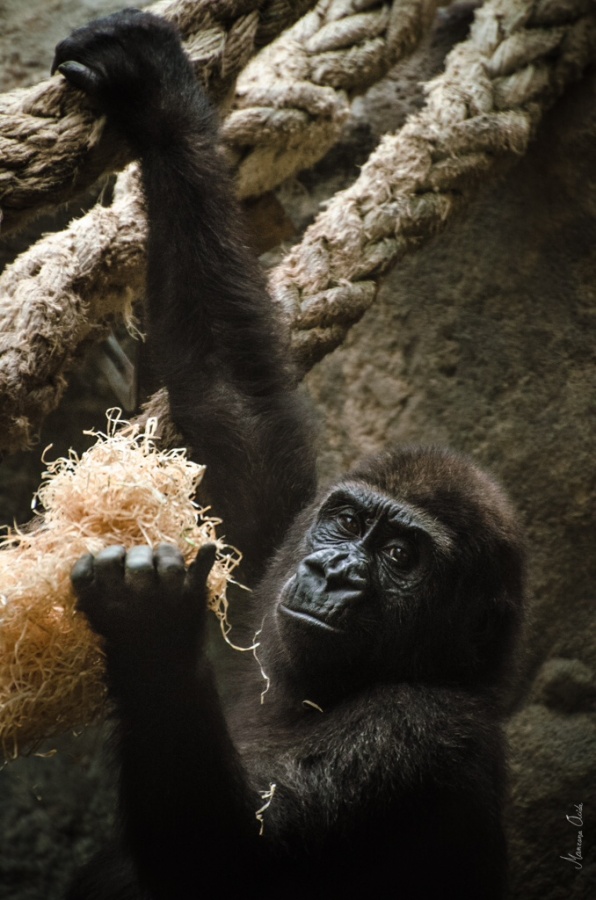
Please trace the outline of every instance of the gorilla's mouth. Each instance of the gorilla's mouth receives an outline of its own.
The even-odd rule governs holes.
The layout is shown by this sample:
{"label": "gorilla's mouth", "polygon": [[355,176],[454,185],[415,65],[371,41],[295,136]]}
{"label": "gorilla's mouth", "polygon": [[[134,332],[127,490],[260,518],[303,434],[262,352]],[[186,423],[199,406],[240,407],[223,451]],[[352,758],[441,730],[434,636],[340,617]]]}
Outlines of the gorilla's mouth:
{"label": "gorilla's mouth", "polygon": [[344,629],[333,626],[324,620],[302,610],[298,610],[288,607],[285,603],[281,603],[278,608],[280,613],[295,620],[307,626],[312,626],[328,632],[337,633],[342,633]]}
{"label": "gorilla's mouth", "polygon": [[339,634],[344,633],[345,629],[335,624],[331,624],[330,619],[333,618],[323,596],[319,594],[313,597],[302,589],[304,587],[296,576],[292,576],[283,587],[277,609],[284,618],[290,619],[299,626],[316,628],[323,632]]}

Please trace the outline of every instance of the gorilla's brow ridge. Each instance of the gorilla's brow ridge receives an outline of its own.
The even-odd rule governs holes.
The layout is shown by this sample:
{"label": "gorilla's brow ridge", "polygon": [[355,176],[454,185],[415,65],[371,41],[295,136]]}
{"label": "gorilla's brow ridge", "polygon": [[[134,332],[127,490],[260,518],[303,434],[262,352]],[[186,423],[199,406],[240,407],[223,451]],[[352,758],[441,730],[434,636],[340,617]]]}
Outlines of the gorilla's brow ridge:
{"label": "gorilla's brow ridge", "polygon": [[356,480],[346,480],[332,487],[320,506],[321,510],[337,498],[338,501],[355,502],[363,506],[371,501],[382,506],[395,508],[399,512],[394,518],[401,524],[407,527],[420,528],[426,532],[440,550],[447,554],[453,549],[454,542],[444,523],[421,507],[404,500],[392,496],[362,481]]}

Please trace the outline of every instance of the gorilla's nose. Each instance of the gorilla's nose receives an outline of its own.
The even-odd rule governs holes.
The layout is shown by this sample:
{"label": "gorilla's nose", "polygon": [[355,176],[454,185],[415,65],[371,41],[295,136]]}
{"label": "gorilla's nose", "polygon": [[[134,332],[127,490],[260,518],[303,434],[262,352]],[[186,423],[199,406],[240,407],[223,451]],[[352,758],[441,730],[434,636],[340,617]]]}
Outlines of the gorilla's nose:
{"label": "gorilla's nose", "polygon": [[357,599],[357,597],[364,594],[368,581],[367,562],[355,553],[345,550],[334,550],[326,549],[314,553],[304,559],[300,564],[297,571],[298,577],[304,584],[308,584],[313,593],[330,595],[341,594],[344,602]]}

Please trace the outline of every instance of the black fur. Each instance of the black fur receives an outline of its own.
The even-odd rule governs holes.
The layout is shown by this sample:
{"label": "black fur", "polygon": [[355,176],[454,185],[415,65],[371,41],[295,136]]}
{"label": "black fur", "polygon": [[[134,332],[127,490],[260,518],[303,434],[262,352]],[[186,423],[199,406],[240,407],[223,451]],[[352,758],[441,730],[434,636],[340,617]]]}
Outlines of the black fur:
{"label": "black fur", "polygon": [[[229,538],[245,555],[242,579],[254,588],[253,630],[259,629],[258,659],[270,682],[267,692],[257,663],[248,667],[224,711],[205,651],[205,582],[214,554],[205,548],[188,572],[173,547],[113,549],[80,560],[72,574],[80,606],[105,642],[109,687],[118,713],[123,849],[108,852],[77,879],[71,898],[200,898],[214,881],[219,896],[273,898],[386,896],[423,900],[494,900],[502,896],[506,856],[501,824],[505,764],[499,703],[522,610],[522,566],[518,526],[499,488],[470,462],[443,450],[405,449],[371,458],[317,497],[311,433],[286,360],[287,351],[258,267],[243,244],[228,176],[216,152],[214,119],[170,24],[130,9],[82,28],[57,47],[54,68],[91,96],[140,158],[149,222],[147,299],[150,340],[157,371],[169,391],[172,414],[197,458],[208,465],[206,488]],[[271,804],[256,817],[273,785]]]}

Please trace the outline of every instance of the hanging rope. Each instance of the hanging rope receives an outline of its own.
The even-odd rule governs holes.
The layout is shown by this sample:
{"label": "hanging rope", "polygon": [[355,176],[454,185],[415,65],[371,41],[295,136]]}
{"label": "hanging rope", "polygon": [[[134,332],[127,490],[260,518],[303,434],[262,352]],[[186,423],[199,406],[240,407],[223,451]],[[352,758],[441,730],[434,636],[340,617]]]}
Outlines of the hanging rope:
{"label": "hanging rope", "polygon": [[395,0],[391,5],[377,0],[325,0],[250,62],[238,79],[232,111],[223,125],[222,135],[231,164],[235,167],[238,193],[243,197],[259,195],[271,189],[296,172],[311,167],[335,144],[350,113],[349,96],[362,92],[386,73],[394,63],[412,51],[429,28],[437,7],[437,0]]}
{"label": "hanging rope", "polygon": [[[524,153],[542,115],[558,95],[596,59],[596,11],[591,0],[490,0],[478,13],[470,37],[449,54],[445,73],[427,86],[427,106],[395,135],[385,138],[352,187],[335,197],[270,279],[273,296],[282,306],[293,331],[293,353],[302,372],[342,342],[347,332],[374,300],[380,274],[442,227],[450,215],[471,197],[478,180]],[[80,342],[96,331],[108,297],[124,306],[139,291],[142,280],[142,221],[137,203],[122,184],[117,202],[130,205],[128,232],[117,203],[110,211],[94,211],[54,238],[65,255],[63,267],[54,266],[44,253],[44,241],[22,256],[6,274],[0,286],[4,291],[3,353],[0,362],[0,439],[8,449],[27,446],[44,415],[57,404],[62,390],[62,374]],[[104,233],[95,233],[95,215],[108,218],[115,217]],[[93,248],[84,244],[85,233],[93,237]],[[68,330],[59,334],[61,320],[69,323]],[[121,252],[130,268],[121,268]]]}
{"label": "hanging rope", "polygon": [[[114,312],[129,309],[134,300],[142,296],[144,280],[144,244],[145,224],[140,191],[133,167],[118,180],[116,202],[108,209],[97,206],[81,219],[73,221],[61,234],[44,238],[17,259],[0,278],[2,305],[0,316],[0,445],[14,450],[30,445],[43,419],[58,403],[66,385],[65,372],[82,342],[97,338]],[[343,47],[338,57],[323,48],[348,41],[342,29],[359,40],[354,57],[358,63],[358,73],[363,71],[362,52],[366,58],[369,77],[386,69],[400,48],[411,49],[429,18],[430,0],[396,0],[395,7],[407,13],[397,25],[387,5],[364,0],[322,0],[315,14],[301,30],[303,40],[314,47],[310,64],[305,62],[305,51],[301,53],[302,63],[293,70],[302,74],[330,64],[329,53],[336,62],[337,77],[349,81],[348,48]],[[283,92],[276,92],[277,75],[266,65],[260,68],[262,84],[251,75],[248,80],[252,109],[271,88],[281,106],[271,133],[285,132],[284,118],[291,104],[310,96],[312,130],[305,128],[312,142],[307,158],[301,159],[298,144],[289,142],[284,164],[275,177],[276,183],[288,174],[288,163],[297,168],[323,155],[326,148],[322,142],[316,151],[311,138],[321,134],[321,111],[326,107],[314,95],[341,96],[334,89],[286,79]],[[269,165],[264,158],[270,152],[269,139],[257,112],[252,124],[251,140],[261,148],[251,155],[254,173]],[[362,15],[377,17],[380,9],[385,11],[373,31],[362,29]],[[285,54],[292,53],[287,41],[273,56],[276,67]],[[376,64],[367,43],[366,34],[374,42]],[[347,101],[342,93],[339,105],[347,110]],[[260,167],[254,168],[255,159],[261,158]]]}
{"label": "hanging rope", "polygon": [[[132,173],[119,179],[113,204],[108,208],[97,205],[91,215],[73,221],[66,231],[49,235],[16,260],[3,274],[0,311],[0,434],[0,446],[10,451],[29,446],[44,418],[56,405],[66,387],[64,372],[78,346],[104,335],[110,316],[130,314],[133,301],[144,293],[144,261],[145,215],[139,201],[139,191],[126,188]],[[118,274],[118,285],[112,281],[115,270]]]}
{"label": "hanging rope", "polygon": [[[94,183],[103,172],[119,170],[130,160],[120,142],[104,129],[105,119],[98,119],[81,93],[72,91],[62,78],[53,78],[31,88],[17,90],[0,96],[0,208],[3,234],[15,228],[43,210],[67,201]],[[198,75],[215,101],[221,101],[229,92],[237,76],[253,54],[295,21],[314,4],[315,0],[168,0],[153,5],[150,9],[177,25]]]}
{"label": "hanging rope", "polygon": [[442,228],[450,216],[471,198],[480,180],[524,153],[543,115],[569,83],[577,79],[589,63],[596,61],[596,8],[591,0],[492,0],[478,10],[469,38],[449,53],[444,74],[426,86],[427,105],[396,134],[384,138],[352,187],[336,195],[272,275],[270,285],[273,296],[283,307],[292,326],[293,354],[302,372],[342,343],[349,329],[373,303],[382,273]]}

